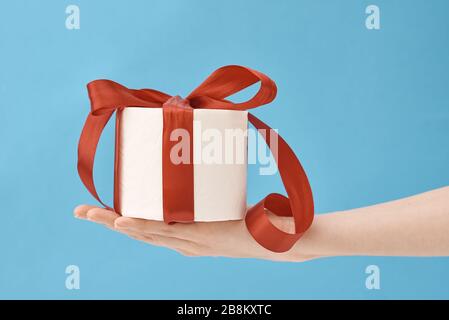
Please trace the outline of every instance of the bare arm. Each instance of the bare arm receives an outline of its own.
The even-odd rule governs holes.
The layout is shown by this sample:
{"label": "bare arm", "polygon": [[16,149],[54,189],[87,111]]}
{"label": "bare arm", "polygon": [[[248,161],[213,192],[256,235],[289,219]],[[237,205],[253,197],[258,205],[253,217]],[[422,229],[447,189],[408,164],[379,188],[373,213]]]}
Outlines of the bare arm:
{"label": "bare arm", "polygon": [[[160,222],[121,217],[112,211],[85,205],[75,208],[75,216],[105,225],[113,230],[126,234],[135,239],[155,245],[168,247],[188,256],[212,256],[243,257],[283,261],[301,261],[328,256],[372,255],[391,256],[449,256],[449,186],[410,197],[368,207],[333,213],[317,215],[312,226],[294,247],[288,252],[279,254],[268,251],[257,244],[250,236],[243,221],[216,222],[168,225]],[[291,231],[293,227],[291,219],[273,216],[273,222],[284,230]]]}
{"label": "bare arm", "polygon": [[317,253],[324,256],[359,255],[404,256],[449,256],[449,186],[403,199],[362,208],[318,216],[312,227],[297,244],[295,251],[304,250]]}

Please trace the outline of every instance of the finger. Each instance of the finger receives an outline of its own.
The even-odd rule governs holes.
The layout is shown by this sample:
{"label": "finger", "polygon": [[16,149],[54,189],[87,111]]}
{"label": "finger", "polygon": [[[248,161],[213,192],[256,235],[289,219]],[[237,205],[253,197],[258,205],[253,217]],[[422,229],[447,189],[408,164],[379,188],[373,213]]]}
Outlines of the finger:
{"label": "finger", "polygon": [[110,210],[105,209],[101,208],[93,208],[88,211],[86,215],[87,219],[94,222],[99,223],[111,228],[114,228],[114,222],[120,215]]}
{"label": "finger", "polygon": [[85,219],[87,218],[86,215],[89,210],[93,208],[95,208],[95,206],[83,204],[84,205],[80,205],[75,208],[73,213],[76,218]]}
{"label": "finger", "polygon": [[129,233],[118,231],[120,233],[124,234],[133,239],[136,240],[148,243],[149,239],[145,236],[141,234],[133,233]]}
{"label": "finger", "polygon": [[179,251],[190,251],[194,250],[195,244],[192,243],[192,242],[177,238],[170,237],[159,235],[153,234],[155,235],[148,235],[144,234],[139,236],[143,236],[145,240],[144,241],[148,243],[156,246],[169,248],[172,249]]}
{"label": "finger", "polygon": [[151,235],[138,232],[127,229],[117,229],[117,231],[125,234],[134,239],[145,242],[152,245],[169,248],[186,253],[193,255],[193,253],[198,246],[187,240],[171,237],[153,234]]}
{"label": "finger", "polygon": [[130,232],[129,230],[127,231],[114,229],[119,233],[125,235],[135,240],[136,240],[148,243],[152,240],[151,238],[140,233]]}
{"label": "finger", "polygon": [[126,230],[126,229],[121,230],[114,228],[112,228],[113,230],[120,234],[122,234],[131,238],[137,240],[145,242],[148,242],[152,240],[150,236],[147,236],[141,233],[134,232],[130,230]]}
{"label": "finger", "polygon": [[186,224],[178,223],[170,225],[160,221],[155,221],[125,217],[121,217],[115,220],[115,227],[118,229],[128,229],[133,231],[142,233],[146,234],[157,235],[180,238],[186,240],[190,240],[195,228],[194,224]]}
{"label": "finger", "polygon": [[195,253],[185,250],[175,250],[179,253],[184,256],[189,257],[196,257],[200,256],[199,254]]}

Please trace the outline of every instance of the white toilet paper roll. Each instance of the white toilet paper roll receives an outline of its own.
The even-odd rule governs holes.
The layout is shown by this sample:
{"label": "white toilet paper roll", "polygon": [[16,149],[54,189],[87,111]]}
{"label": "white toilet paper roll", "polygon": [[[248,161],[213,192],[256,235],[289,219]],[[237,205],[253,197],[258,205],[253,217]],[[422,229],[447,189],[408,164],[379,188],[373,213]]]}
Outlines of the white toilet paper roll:
{"label": "white toilet paper roll", "polygon": [[[221,221],[242,219],[246,212],[247,138],[247,111],[213,110],[206,110],[194,109],[193,147],[194,175],[194,207],[195,221]],[[118,187],[120,211],[123,216],[156,220],[163,220],[162,186],[162,140],[163,114],[161,108],[126,108],[121,112],[118,138],[119,147],[118,162],[119,175]]]}

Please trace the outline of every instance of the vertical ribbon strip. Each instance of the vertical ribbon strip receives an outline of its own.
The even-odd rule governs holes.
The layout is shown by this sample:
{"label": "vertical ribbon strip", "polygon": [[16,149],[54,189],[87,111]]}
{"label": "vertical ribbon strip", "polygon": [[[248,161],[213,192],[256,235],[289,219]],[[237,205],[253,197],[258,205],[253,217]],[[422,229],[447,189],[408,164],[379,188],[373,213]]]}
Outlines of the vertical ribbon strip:
{"label": "vertical ribbon strip", "polygon": [[[163,192],[163,211],[164,221],[168,223],[179,222],[194,222],[194,188],[193,143],[193,110],[186,101],[177,96],[171,98],[163,104],[163,115],[162,158]],[[172,152],[178,152],[174,147],[178,142],[178,138],[184,138],[183,133],[186,133],[189,140],[188,149],[188,154],[184,154],[180,157],[178,154],[172,156]]]}

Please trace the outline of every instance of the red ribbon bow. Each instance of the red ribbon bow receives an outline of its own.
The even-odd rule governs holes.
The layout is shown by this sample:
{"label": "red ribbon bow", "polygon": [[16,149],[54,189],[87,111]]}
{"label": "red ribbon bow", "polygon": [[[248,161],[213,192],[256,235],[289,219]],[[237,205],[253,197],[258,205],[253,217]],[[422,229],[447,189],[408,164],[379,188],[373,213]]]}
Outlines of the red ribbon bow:
{"label": "red ribbon bow", "polygon": [[[90,82],[87,86],[91,103],[91,108],[80,137],[78,149],[78,170],[81,180],[92,195],[107,208],[111,209],[100,200],[93,181],[93,168],[96,149],[102,132],[113,113],[127,107],[163,108],[163,205],[165,222],[193,222],[193,160],[190,164],[174,165],[168,158],[170,145],[169,133],[175,128],[185,128],[193,137],[193,110],[202,108],[211,109],[247,110],[269,103],[275,98],[277,90],[274,82],[263,73],[241,66],[226,66],[216,70],[184,100],[178,96],[174,97],[152,89],[131,90],[111,80],[97,80]],[[314,212],[312,193],[307,177],[299,161],[292,150],[284,140],[273,131],[278,139],[278,151],[277,164],[288,198],[278,193],[270,194],[248,210],[245,220],[249,232],[260,245],[274,252],[284,252],[290,249],[310,226],[313,220]],[[287,233],[274,226],[268,217],[267,210],[279,216],[294,217],[295,233]],[[227,97],[261,81],[260,89],[250,100],[240,103],[234,103],[225,99]],[[248,118],[256,129],[272,130],[271,128],[249,112]],[[114,208],[119,211],[117,188],[114,190]],[[262,135],[270,148],[270,135]]]}

